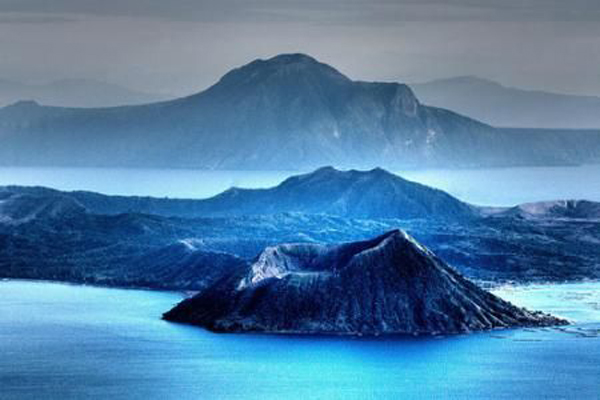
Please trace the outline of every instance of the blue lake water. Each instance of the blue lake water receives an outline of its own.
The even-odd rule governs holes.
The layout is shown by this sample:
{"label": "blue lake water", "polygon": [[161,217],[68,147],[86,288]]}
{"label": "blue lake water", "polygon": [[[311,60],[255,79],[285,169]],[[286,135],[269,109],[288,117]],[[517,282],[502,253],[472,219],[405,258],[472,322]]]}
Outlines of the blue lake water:
{"label": "blue lake water", "polygon": [[28,281],[2,281],[0,287],[0,399],[71,399],[94,398],[135,399],[279,399],[460,398],[500,399],[535,398],[594,399],[600,396],[600,283],[500,288],[497,293],[521,305],[557,313],[577,323],[563,330],[549,329],[510,330],[443,338],[413,339],[402,338],[362,339],[252,335],[218,335],[196,328],[161,321],[159,315],[181,299],[179,293],[111,289]]}
{"label": "blue lake water", "polygon": [[[122,399],[200,399],[377,398],[473,398],[490,399],[545,398],[600,398],[600,283],[507,287],[498,290],[498,294],[516,304],[555,313],[576,323],[564,329],[511,330],[444,338],[412,339],[405,338],[363,339],[211,334],[201,329],[164,322],[159,316],[182,298],[178,293],[111,289],[27,281],[0,281],[0,399],[44,398],[49,399],[109,398]],[[264,187],[275,185],[294,172],[257,171],[253,172],[169,170],[72,169],[66,168],[0,168],[0,184],[41,185],[66,190],[89,190],[112,194],[201,198],[211,196],[231,186]],[[584,198],[600,201],[600,165],[563,168],[519,168],[483,170],[400,171],[404,177],[443,189],[465,200],[482,205],[511,205],[524,202],[564,198]]]}
{"label": "blue lake water", "polygon": [[[274,186],[297,171],[223,171],[127,169],[57,168],[0,168],[0,185],[39,185],[65,190],[89,190],[109,194],[159,196],[157,197],[202,198],[214,195],[232,186],[253,188]],[[463,200],[482,205],[512,205],[527,202],[562,199],[584,199],[600,201],[600,165],[573,167],[553,167],[456,170],[394,171],[406,178],[445,190]]]}

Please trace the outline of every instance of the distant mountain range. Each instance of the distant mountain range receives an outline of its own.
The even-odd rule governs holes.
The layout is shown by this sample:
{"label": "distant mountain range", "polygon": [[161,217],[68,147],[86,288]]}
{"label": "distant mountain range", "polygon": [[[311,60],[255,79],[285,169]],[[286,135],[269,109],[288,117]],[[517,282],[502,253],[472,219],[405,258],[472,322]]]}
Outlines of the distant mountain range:
{"label": "distant mountain range", "polygon": [[426,83],[410,85],[420,100],[425,104],[438,107],[448,108],[460,113],[498,127],[540,128],[557,129],[600,129],[600,97],[571,95],[532,90],[527,90],[504,86],[496,82],[475,77],[466,76],[432,81]]}
{"label": "distant mountain range", "polygon": [[204,200],[167,199],[145,197],[119,196],[106,196],[88,192],[73,192],[68,195],[87,209],[100,214],[115,214],[133,212],[190,218],[199,217],[227,217],[247,215],[270,215],[287,212],[333,215],[350,218],[370,218],[429,219],[434,217],[440,220],[465,220],[475,217],[478,212],[476,208],[461,201],[440,190],[406,180],[385,170],[379,168],[368,171],[359,171],[355,170],[343,171],[330,167],[323,167],[313,172],[301,175],[292,176],[277,186],[265,189],[253,189],[231,188],[220,194]]}
{"label": "distant mountain range", "polygon": [[66,79],[43,84],[28,84],[0,79],[0,107],[9,105],[24,100],[35,101],[44,105],[66,107],[107,107],[147,103],[167,99],[165,95],[145,93],[131,90],[118,85],[87,79]]}
{"label": "distant mountain range", "polygon": [[500,130],[447,110],[422,105],[407,85],[353,81],[333,68],[304,54],[285,54],[266,60],[258,60],[229,72],[217,83],[205,91],[185,98],[145,105],[108,108],[83,109],[42,106],[34,102],[22,102],[0,109],[0,164],[7,165],[134,167],[183,167],[211,169],[308,169],[326,165],[366,168],[484,167],[523,165],[567,165],[600,161],[600,132],[516,132]]}

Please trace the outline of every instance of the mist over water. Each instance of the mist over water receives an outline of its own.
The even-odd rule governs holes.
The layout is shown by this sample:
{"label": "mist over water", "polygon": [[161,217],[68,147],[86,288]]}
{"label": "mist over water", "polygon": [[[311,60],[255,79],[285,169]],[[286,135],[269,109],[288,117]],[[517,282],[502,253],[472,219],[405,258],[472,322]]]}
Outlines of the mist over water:
{"label": "mist over water", "polygon": [[[264,188],[277,185],[288,177],[303,172],[297,171],[213,171],[178,169],[106,169],[84,168],[0,168],[0,185],[44,186],[64,190],[86,190],[107,194],[183,198],[206,198],[217,194],[233,186],[248,188]],[[600,201],[600,165],[571,167],[535,167],[459,170],[435,170],[393,171],[405,178],[444,190],[461,199],[478,205],[507,206],[536,201],[564,199],[583,199]]]}

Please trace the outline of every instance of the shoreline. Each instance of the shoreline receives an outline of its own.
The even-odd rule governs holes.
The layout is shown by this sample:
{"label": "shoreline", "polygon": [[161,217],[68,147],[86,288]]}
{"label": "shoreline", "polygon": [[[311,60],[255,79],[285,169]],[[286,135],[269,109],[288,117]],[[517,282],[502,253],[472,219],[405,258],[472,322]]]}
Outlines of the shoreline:
{"label": "shoreline", "polygon": [[[179,293],[188,298],[200,292],[196,290],[180,289],[154,288],[150,286],[133,286],[111,285],[99,283],[92,283],[73,281],[48,279],[0,277],[0,283],[5,282],[14,282],[47,283],[89,287],[93,287],[109,289],[150,291],[156,292]],[[503,282],[483,281],[467,278],[479,287],[489,292],[500,291],[515,288],[525,289],[537,286],[559,285],[580,284],[593,284],[600,283],[600,279],[567,280],[563,281],[535,281],[515,282],[517,281]]]}

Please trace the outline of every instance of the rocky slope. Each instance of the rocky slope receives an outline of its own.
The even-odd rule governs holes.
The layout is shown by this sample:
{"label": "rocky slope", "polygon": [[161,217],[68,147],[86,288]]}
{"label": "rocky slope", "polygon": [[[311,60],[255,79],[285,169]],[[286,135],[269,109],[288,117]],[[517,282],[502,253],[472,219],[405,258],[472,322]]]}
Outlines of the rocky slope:
{"label": "rocky slope", "polygon": [[227,332],[253,331],[283,333],[348,334],[374,335],[385,334],[447,334],[510,327],[559,325],[566,322],[550,316],[518,308],[486,292],[467,280],[401,230],[393,231],[372,240],[335,245],[291,244],[267,248],[250,267],[234,270],[230,275],[191,299],[186,300],[164,315],[167,320],[199,325],[214,331]]}
{"label": "rocky slope", "polygon": [[[353,81],[333,68],[303,54],[285,54],[266,60],[257,60],[224,75],[222,79],[204,92],[176,100],[137,106],[89,109],[46,107],[33,102],[22,102],[0,109],[0,164],[19,165],[142,167],[186,167],[216,169],[307,169],[325,165],[362,168],[380,167],[458,167],[567,164],[600,159],[600,150],[587,154],[599,146],[582,148],[568,134],[549,148],[525,135],[511,135],[450,111],[422,105],[407,85],[395,83]],[[600,134],[594,139],[600,144]]]}

